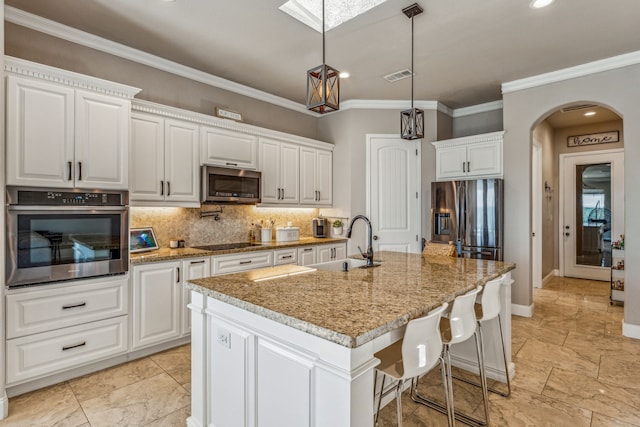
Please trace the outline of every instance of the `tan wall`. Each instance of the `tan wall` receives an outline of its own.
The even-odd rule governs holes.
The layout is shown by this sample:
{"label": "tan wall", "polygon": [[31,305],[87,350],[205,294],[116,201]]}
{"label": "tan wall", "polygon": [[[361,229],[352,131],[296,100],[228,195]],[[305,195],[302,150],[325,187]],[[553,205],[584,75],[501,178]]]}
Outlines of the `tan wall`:
{"label": "tan wall", "polygon": [[60,39],[10,23],[6,23],[5,32],[5,54],[12,56],[64,69],[136,87],[143,89],[136,98],[210,115],[214,115],[216,106],[227,108],[241,113],[245,123],[311,138],[317,138],[317,118],[281,107],[191,80]]}
{"label": "tan wall", "polygon": [[[577,102],[588,102],[603,105],[618,113],[624,121],[624,138],[628,141],[640,141],[640,122],[635,118],[640,117],[640,87],[637,83],[640,78],[640,64],[604,72],[504,94],[504,119],[505,135],[504,154],[505,176],[505,210],[510,213],[505,219],[505,253],[509,253],[508,261],[516,261],[517,267],[514,273],[515,283],[513,287],[512,300],[515,304],[530,306],[532,302],[530,255],[530,214],[531,148],[532,130],[544,118],[561,106]],[[635,183],[640,182],[640,169],[636,164],[640,156],[640,144],[630,143],[625,146],[625,217],[629,219],[625,227],[626,265],[625,323],[637,327],[640,323],[640,222],[631,220],[640,208],[640,191]]]}
{"label": "tan wall", "polygon": [[454,138],[499,131],[503,130],[503,110],[499,109],[465,116],[457,117],[453,119],[453,125],[452,129]]}
{"label": "tan wall", "polygon": [[[542,161],[541,188],[543,188],[541,206],[542,238],[541,244],[542,248],[542,279],[551,273],[556,267],[554,263],[557,255],[557,226],[556,219],[558,214],[554,215],[554,202],[558,195],[557,187],[554,184],[554,141],[554,132],[550,125],[544,120],[534,131],[534,140],[539,142],[542,147]],[[545,185],[551,186],[550,190],[545,191]]]}

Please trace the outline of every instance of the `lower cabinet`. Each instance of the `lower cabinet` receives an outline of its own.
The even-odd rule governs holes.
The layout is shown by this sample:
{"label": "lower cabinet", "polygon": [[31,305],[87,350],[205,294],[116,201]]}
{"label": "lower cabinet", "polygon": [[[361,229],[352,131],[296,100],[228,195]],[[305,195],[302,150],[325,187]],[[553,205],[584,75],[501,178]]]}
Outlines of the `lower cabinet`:
{"label": "lower cabinet", "polygon": [[298,251],[295,247],[290,249],[286,249],[278,250],[274,251],[274,266],[288,264],[296,264],[298,261]]}
{"label": "lower cabinet", "polygon": [[177,338],[181,335],[181,311],[182,289],[180,274],[181,261],[171,261],[137,265],[133,267],[131,328],[132,334],[132,351]]}
{"label": "lower cabinet", "polygon": [[187,306],[190,302],[191,298],[191,291],[183,285],[191,279],[197,279],[210,276],[211,267],[210,266],[210,257],[202,257],[202,258],[183,260],[181,269],[183,273],[181,278],[182,282],[181,286],[182,292],[181,309],[181,334],[182,336],[190,334],[191,330],[191,319],[190,312]]}
{"label": "lower cabinet", "polygon": [[317,249],[315,246],[308,246],[306,247],[302,247],[298,248],[298,265],[304,266],[314,264],[316,263]]}
{"label": "lower cabinet", "polygon": [[346,243],[339,243],[341,244],[323,245],[318,247],[317,252],[317,263],[321,263],[339,260],[346,258]]}
{"label": "lower cabinet", "polygon": [[212,257],[212,267],[211,271],[213,275],[220,275],[246,271],[260,268],[264,268],[273,266],[273,251],[258,251],[254,252],[215,256]]}

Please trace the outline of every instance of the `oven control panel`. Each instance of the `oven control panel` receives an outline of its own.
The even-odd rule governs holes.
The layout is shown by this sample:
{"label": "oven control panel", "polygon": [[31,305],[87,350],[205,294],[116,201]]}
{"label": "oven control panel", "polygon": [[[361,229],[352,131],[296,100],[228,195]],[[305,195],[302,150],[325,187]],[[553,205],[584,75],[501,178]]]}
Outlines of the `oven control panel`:
{"label": "oven control panel", "polygon": [[127,204],[127,192],[82,192],[76,191],[28,189],[23,188],[16,191],[17,200],[13,201],[9,204],[26,205],[51,206],[123,206]]}

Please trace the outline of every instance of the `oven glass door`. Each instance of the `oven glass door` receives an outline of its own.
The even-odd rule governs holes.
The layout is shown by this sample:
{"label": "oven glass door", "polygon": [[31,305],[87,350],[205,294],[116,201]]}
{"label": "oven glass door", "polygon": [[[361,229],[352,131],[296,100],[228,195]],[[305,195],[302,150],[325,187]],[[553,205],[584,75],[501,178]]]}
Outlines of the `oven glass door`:
{"label": "oven glass door", "polygon": [[9,236],[8,243],[7,283],[9,286],[34,284],[46,282],[126,272],[128,264],[127,210],[116,210],[102,211],[98,210],[72,211],[59,210],[54,211],[27,209],[23,210],[9,210],[7,215]]}

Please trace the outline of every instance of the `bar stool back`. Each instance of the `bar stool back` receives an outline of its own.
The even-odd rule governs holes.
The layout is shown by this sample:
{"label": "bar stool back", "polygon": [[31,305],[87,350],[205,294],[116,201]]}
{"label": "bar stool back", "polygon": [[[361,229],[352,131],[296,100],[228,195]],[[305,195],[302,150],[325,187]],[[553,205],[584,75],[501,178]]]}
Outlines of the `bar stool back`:
{"label": "bar stool back", "polygon": [[[440,318],[449,305],[445,304],[423,317],[409,321],[403,339],[377,352],[374,356],[380,360],[380,364],[376,368],[376,376],[374,382],[374,401],[375,403],[376,385],[378,373],[382,373],[382,384],[375,417],[375,424],[377,424],[381,401],[383,396],[396,389],[398,426],[402,426],[402,411],[401,396],[404,384],[407,379],[413,379],[426,373],[440,363],[441,369],[444,375],[444,367],[442,357],[443,344],[439,330]],[[388,376],[395,383],[385,391],[385,380]],[[445,381],[445,398],[449,395]]]}

